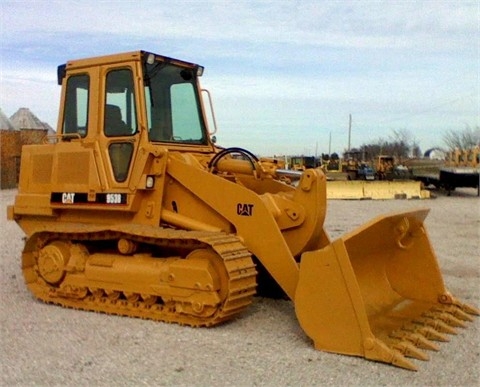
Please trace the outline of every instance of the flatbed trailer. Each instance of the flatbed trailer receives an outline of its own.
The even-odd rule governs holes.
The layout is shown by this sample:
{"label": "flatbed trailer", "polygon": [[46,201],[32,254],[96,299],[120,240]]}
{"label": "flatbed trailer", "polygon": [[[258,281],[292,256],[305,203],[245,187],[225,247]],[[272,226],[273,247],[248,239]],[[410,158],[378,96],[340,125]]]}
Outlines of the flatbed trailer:
{"label": "flatbed trailer", "polygon": [[445,189],[448,195],[457,188],[461,187],[470,188],[477,188],[477,196],[480,196],[480,183],[479,185],[480,177],[480,168],[460,167],[443,167],[436,173],[422,173],[414,174],[415,179],[423,182],[425,186],[433,185],[437,188]]}

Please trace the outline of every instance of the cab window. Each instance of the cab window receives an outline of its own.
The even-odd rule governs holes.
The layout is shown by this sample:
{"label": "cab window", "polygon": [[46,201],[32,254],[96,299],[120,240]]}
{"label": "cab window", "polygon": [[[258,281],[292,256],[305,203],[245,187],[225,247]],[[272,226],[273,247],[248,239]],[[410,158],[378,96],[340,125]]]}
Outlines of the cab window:
{"label": "cab window", "polygon": [[137,125],[133,77],[131,69],[119,69],[108,72],[106,80],[106,91],[104,115],[104,134],[109,137],[126,136],[134,135],[137,131]]}
{"label": "cab window", "polygon": [[150,141],[198,144],[207,144],[206,130],[202,115],[194,71],[163,62],[159,62],[152,65],[146,65],[145,80],[145,99],[147,103],[147,112],[149,136]]}
{"label": "cab window", "polygon": [[78,134],[82,137],[85,137],[87,133],[88,123],[88,112],[89,90],[89,76],[85,74],[70,76],[67,81],[65,101],[65,107],[63,125],[63,134]]}

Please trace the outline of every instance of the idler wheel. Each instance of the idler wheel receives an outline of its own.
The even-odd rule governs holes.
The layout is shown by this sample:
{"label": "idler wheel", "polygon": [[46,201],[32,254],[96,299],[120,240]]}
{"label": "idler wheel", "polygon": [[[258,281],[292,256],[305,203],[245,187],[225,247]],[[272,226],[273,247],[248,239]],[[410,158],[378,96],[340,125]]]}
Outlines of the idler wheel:
{"label": "idler wheel", "polygon": [[54,241],[41,249],[37,260],[38,272],[43,279],[50,284],[55,285],[61,282],[65,274],[65,267],[67,264],[70,257],[70,247],[66,242]]}

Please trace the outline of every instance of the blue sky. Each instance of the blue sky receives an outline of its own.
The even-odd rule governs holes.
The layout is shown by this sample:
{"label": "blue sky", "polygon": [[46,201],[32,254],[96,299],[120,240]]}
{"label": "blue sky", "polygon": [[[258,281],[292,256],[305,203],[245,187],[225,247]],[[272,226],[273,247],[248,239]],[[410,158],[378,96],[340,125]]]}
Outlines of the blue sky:
{"label": "blue sky", "polygon": [[0,5],[0,107],[8,117],[21,107],[28,107],[42,120],[56,127],[60,90],[56,83],[56,66],[72,59],[141,49],[201,64],[207,69],[200,82],[212,92],[219,129],[218,143],[223,146],[240,146],[262,155],[285,154],[318,154],[328,151],[331,136],[330,151],[343,152],[348,143],[349,114],[352,114],[351,147],[391,138],[394,131],[404,131],[425,150],[431,147],[444,145],[442,138],[447,131],[480,127],[480,1],[290,1],[284,0],[262,1],[128,1],[71,1],[2,1]]}

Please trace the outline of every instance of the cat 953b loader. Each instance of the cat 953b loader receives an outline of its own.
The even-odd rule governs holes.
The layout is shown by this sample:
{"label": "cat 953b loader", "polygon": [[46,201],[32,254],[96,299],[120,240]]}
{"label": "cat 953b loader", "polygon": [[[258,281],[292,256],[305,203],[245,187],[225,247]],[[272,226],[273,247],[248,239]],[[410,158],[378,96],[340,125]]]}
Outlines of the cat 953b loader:
{"label": "cat 953b loader", "polygon": [[254,154],[241,148],[216,147],[203,102],[210,95],[201,91],[198,79],[204,70],[200,65],[140,51],[72,61],[58,67],[58,81],[62,88],[57,134],[46,138],[43,144],[23,147],[19,187],[14,204],[8,207],[8,218],[17,222],[27,236],[21,262],[26,285],[37,299],[67,307],[183,324],[191,326],[213,326],[237,316],[251,303],[255,294],[280,293],[292,300],[299,323],[319,350],[363,357],[409,369],[417,369],[410,357],[427,360],[426,350],[438,349],[435,340],[445,341],[457,326],[464,326],[479,310],[458,300],[446,289],[423,223],[428,212],[427,208],[381,217],[332,242],[323,228],[326,212],[326,176],[318,169],[306,169],[295,187],[285,183],[284,174],[271,163],[262,163]]}

